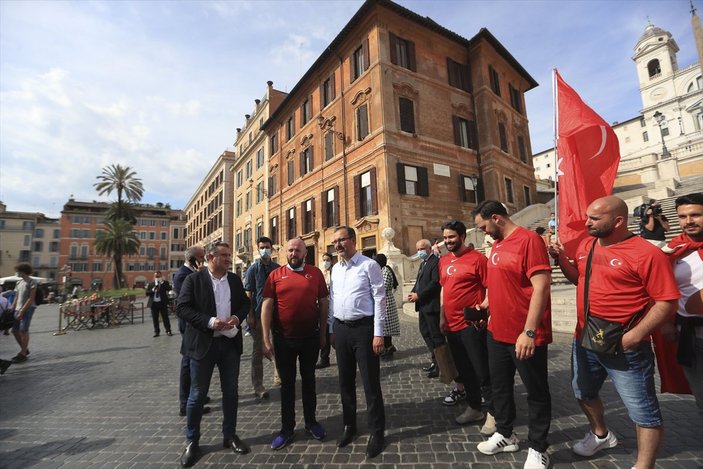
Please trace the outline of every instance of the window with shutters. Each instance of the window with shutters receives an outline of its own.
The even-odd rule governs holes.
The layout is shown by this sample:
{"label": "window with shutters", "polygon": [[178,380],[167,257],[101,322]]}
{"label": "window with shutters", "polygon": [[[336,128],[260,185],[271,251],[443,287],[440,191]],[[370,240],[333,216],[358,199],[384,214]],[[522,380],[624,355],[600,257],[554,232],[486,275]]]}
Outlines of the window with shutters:
{"label": "window with shutters", "polygon": [[478,181],[476,178],[476,184],[474,181],[475,178],[467,176],[462,175],[460,178],[460,190],[462,201],[467,202],[473,203],[477,203],[477,191]]}
{"label": "window with shutters", "polygon": [[246,162],[245,171],[245,177],[248,181],[251,177],[253,172],[252,164],[252,161],[251,159]]}
{"label": "window with shutters", "polygon": [[358,106],[356,110],[356,120],[357,140],[362,141],[369,133],[368,110],[368,104],[363,104]]}
{"label": "window with shutters", "polygon": [[292,239],[296,237],[296,211],[295,207],[291,207],[293,208],[288,209],[287,214],[288,221],[287,228],[287,235],[288,239]]}
{"label": "window with shutters", "polygon": [[300,109],[301,115],[301,127],[305,125],[310,119],[312,115],[312,97],[308,96],[303,102]]}
{"label": "window with shutters", "polygon": [[271,135],[270,140],[270,151],[271,155],[274,155],[278,150],[278,137],[277,132],[275,132]]}
{"label": "window with shutters", "polygon": [[500,80],[498,72],[491,66],[489,64],[489,74],[491,89],[497,96],[501,96],[500,85]]}
{"label": "window with shutters", "polygon": [[256,202],[257,204],[263,201],[264,199],[264,185],[263,180],[261,180],[257,183],[256,190]]}
{"label": "window with shutters", "polygon": [[256,168],[259,169],[263,166],[265,162],[264,159],[264,148],[262,147],[257,151],[256,160]]}
{"label": "window with shutters", "polygon": [[447,58],[448,81],[449,85],[463,90],[469,92],[471,91],[470,71],[468,64],[462,64],[455,61],[450,58]]}
{"label": "window with shutters", "polygon": [[522,113],[522,99],[520,91],[512,86],[512,84],[509,84],[509,88],[511,104],[512,106],[517,112]]}
{"label": "window with shutters", "polygon": [[251,190],[249,190],[246,192],[245,199],[245,211],[250,211],[252,204]]}
{"label": "window with shutters", "polygon": [[263,220],[264,219],[261,218],[257,219],[257,221],[255,231],[255,239],[258,239],[264,235],[263,230]]}
{"label": "window with shutters", "polygon": [[400,125],[400,129],[405,132],[411,133],[415,133],[414,103],[412,100],[404,97],[399,97],[399,105]]}
{"label": "window with shutters", "polygon": [[401,163],[397,163],[398,181],[398,189],[400,194],[427,196],[429,195],[428,173],[427,168],[408,165]]}
{"label": "window with shutters", "polygon": [[294,117],[292,114],[286,122],[286,141],[289,141],[293,136],[295,134],[295,130]]}
{"label": "window with shutters", "polygon": [[350,59],[350,82],[354,81],[368,69],[370,61],[369,60],[369,44],[368,38],[363,41],[361,45],[355,49]]}
{"label": "window with shutters", "polygon": [[236,204],[236,215],[237,217],[241,215],[242,213],[242,199],[240,198],[238,198]]}
{"label": "window with shutters", "polygon": [[506,197],[506,201],[509,203],[514,203],[513,184],[511,179],[506,177],[505,176],[504,181]]}
{"label": "window with shutters", "polygon": [[358,219],[367,216],[377,214],[376,171],[375,168],[373,168],[355,177],[356,200],[355,198],[357,220]]}
{"label": "window with shutters", "polygon": [[339,225],[339,194],[338,196],[339,189],[337,185],[336,187],[327,190],[322,193],[322,200],[324,205],[323,216],[323,227],[326,228],[337,226]]}
{"label": "window with shutters", "polygon": [[525,206],[527,206],[531,205],[531,197],[530,188],[527,186],[523,186],[523,191]]}
{"label": "window with shutters", "polygon": [[243,181],[243,173],[241,169],[236,173],[236,188],[238,188],[242,185]]}
{"label": "window with shutters", "polygon": [[335,98],[335,77],[334,73],[323,82],[320,88],[320,94],[321,108],[324,108],[330,104]]}
{"label": "window with shutters", "polygon": [[646,131],[645,130],[642,134],[642,136],[643,142],[647,142],[649,141],[648,132]]}
{"label": "window with shutters", "polygon": [[309,146],[303,150],[300,155],[300,173],[301,177],[302,177],[311,172],[312,172],[314,163],[313,158],[313,146]]}
{"label": "window with shutters", "polygon": [[272,244],[278,244],[278,217],[276,216],[271,218],[270,223],[269,238],[272,240]]}
{"label": "window with shutters", "polygon": [[452,116],[453,121],[454,137],[454,143],[459,146],[466,148],[470,148],[469,128],[469,124],[467,120],[463,118],[456,116]]}
{"label": "window with shutters", "polygon": [[277,193],[277,175],[278,174],[274,173],[269,176],[268,181],[268,197],[270,197]]}
{"label": "window with shutters", "polygon": [[242,246],[242,242],[243,238],[241,229],[236,232],[235,239],[235,246],[237,249]]}
{"label": "window with shutters", "polygon": [[527,153],[525,144],[524,137],[520,135],[520,136],[517,137],[517,143],[519,155],[520,160],[525,163],[527,163]]}
{"label": "window with shutters", "polygon": [[500,147],[503,152],[508,153],[508,142],[505,124],[501,122],[498,124]]}
{"label": "window with shutters", "polygon": [[292,185],[295,179],[295,171],[294,160],[295,159],[291,158],[288,160],[287,167],[287,182],[289,186]]}
{"label": "window with shutters", "polygon": [[303,228],[302,233],[308,233],[314,231],[314,200],[315,199],[311,198],[301,203]]}
{"label": "window with shutters", "polygon": [[325,159],[326,161],[334,158],[335,152],[335,135],[333,131],[328,131],[324,136],[324,143]]}
{"label": "window with shutters", "polygon": [[412,71],[416,71],[415,48],[414,42],[399,37],[392,33],[389,33],[390,41],[390,50],[391,62],[394,64]]}

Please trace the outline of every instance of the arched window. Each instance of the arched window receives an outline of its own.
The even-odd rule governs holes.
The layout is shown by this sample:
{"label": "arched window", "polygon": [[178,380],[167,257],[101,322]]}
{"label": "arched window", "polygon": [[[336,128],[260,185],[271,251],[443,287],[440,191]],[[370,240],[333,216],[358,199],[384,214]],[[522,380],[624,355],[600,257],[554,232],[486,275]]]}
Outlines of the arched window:
{"label": "arched window", "polygon": [[660,74],[661,72],[661,67],[658,59],[653,59],[647,64],[648,74],[650,78],[652,78]]}

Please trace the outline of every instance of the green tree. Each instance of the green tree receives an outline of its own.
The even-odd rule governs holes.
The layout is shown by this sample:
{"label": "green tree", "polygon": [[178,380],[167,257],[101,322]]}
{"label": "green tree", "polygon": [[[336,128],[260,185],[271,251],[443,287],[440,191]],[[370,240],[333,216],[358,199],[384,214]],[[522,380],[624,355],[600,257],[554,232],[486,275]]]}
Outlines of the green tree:
{"label": "green tree", "polygon": [[93,185],[100,195],[106,194],[109,195],[114,191],[117,195],[116,207],[108,215],[111,219],[136,220],[133,211],[126,202],[139,202],[144,193],[144,189],[141,180],[136,177],[136,172],[132,170],[130,166],[122,166],[118,164],[114,164],[103,168],[101,175],[97,176],[98,182]]}
{"label": "green tree", "polygon": [[97,233],[94,244],[97,254],[113,258],[114,267],[113,288],[118,289],[123,288],[122,282],[123,278],[122,273],[122,257],[136,254],[139,252],[140,242],[130,223],[122,219],[114,219],[105,221],[105,230]]}

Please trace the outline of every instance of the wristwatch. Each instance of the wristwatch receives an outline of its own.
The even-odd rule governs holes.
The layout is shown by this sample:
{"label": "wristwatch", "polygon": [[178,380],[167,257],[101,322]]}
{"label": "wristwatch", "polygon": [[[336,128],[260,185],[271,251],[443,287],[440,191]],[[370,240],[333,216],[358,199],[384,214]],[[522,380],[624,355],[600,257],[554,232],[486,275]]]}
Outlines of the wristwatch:
{"label": "wristwatch", "polygon": [[522,332],[524,332],[526,336],[530,338],[534,338],[535,336],[535,331],[530,329],[526,329]]}

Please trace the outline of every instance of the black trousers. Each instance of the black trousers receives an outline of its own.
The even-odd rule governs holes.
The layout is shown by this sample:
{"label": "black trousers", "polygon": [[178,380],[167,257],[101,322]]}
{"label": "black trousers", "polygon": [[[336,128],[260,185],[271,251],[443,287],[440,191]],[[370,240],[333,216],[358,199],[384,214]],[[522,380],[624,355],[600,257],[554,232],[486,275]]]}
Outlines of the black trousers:
{"label": "black trousers", "polygon": [[447,333],[447,340],[458,371],[467,393],[467,398],[469,406],[475,409],[480,409],[482,395],[485,401],[488,412],[494,413],[491,382],[488,361],[488,353],[486,341],[487,332],[485,326],[478,330],[471,325],[459,331]]}
{"label": "black trousers", "polygon": [[372,433],[385,431],[385,412],[380,381],[380,359],[373,351],[372,345],[374,334],[374,325],[373,316],[356,321],[350,322],[342,322],[335,319],[333,329],[335,336],[335,346],[343,412],[343,425],[356,427],[356,369],[358,365],[366,397],[368,430]]}
{"label": "black trousers", "polygon": [[445,338],[441,331],[439,324],[440,320],[440,312],[419,312],[419,331],[429,350],[432,356],[432,363],[436,362],[434,351],[435,348],[445,343]]}
{"label": "black trousers", "polygon": [[515,353],[515,345],[496,341],[492,338],[492,334],[488,332],[487,337],[488,356],[497,431],[508,438],[512,433],[516,415],[516,408],[514,398],[514,375],[517,370],[527,391],[528,419],[528,446],[542,453],[548,448],[547,438],[551,421],[551,398],[549,389],[547,372],[548,346],[546,345],[536,347],[535,353],[531,358],[523,360],[517,360]]}
{"label": "black trousers", "polygon": [[305,425],[307,429],[316,422],[316,403],[315,367],[320,347],[319,333],[310,338],[299,339],[285,338],[281,333],[274,333],[273,337],[275,358],[276,365],[281,382],[281,412],[282,426],[281,431],[286,434],[292,434],[296,425],[295,414],[295,401],[296,359],[300,365],[301,387]]}
{"label": "black trousers", "polygon": [[164,327],[166,332],[170,332],[171,328],[170,321],[168,315],[168,306],[166,301],[161,301],[157,302],[152,302],[151,309],[152,317],[154,328],[154,333],[160,333],[159,320],[159,315],[161,315]]}

